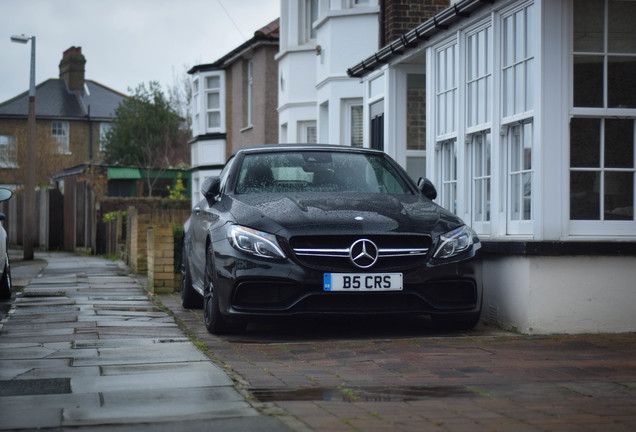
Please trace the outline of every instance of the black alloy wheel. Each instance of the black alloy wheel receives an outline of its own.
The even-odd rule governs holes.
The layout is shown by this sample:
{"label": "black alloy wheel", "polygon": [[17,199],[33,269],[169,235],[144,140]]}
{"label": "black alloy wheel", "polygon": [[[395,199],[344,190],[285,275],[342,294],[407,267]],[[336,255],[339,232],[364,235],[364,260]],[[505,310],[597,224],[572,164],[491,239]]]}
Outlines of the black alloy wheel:
{"label": "black alloy wheel", "polygon": [[200,309],[202,306],[202,297],[194,290],[189,269],[185,247],[183,247],[182,260],[180,268],[181,277],[180,280],[181,302],[183,307],[189,309]]}
{"label": "black alloy wheel", "polygon": [[214,270],[213,255],[210,244],[206,249],[206,260],[204,282],[204,298],[203,296],[204,321],[206,328],[211,334],[220,335],[240,332],[245,329],[245,323],[241,322],[229,322],[221,315],[218,297],[215,292],[214,287]]}

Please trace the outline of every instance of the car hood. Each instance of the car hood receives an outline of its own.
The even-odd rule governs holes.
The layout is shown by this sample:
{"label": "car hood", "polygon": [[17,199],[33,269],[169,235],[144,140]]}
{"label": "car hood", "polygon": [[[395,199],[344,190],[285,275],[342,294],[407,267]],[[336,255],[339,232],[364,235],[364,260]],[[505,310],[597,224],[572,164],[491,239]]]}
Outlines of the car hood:
{"label": "car hood", "polygon": [[463,224],[459,218],[420,195],[409,195],[330,193],[322,193],[309,196],[305,194],[290,195],[266,194],[250,194],[227,197],[226,205],[234,217],[236,223],[287,237],[298,234],[309,235],[315,234],[378,233],[396,232],[433,234],[446,232]]}

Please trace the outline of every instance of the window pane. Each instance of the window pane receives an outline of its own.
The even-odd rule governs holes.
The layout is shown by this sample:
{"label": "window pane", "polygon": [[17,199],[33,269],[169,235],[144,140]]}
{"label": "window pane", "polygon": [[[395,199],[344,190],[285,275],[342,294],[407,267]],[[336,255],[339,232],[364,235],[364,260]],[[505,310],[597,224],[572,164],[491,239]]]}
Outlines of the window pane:
{"label": "window pane", "polygon": [[483,221],[484,219],[483,208],[482,204],[484,199],[483,195],[484,189],[483,191],[485,180],[481,179],[477,179],[475,182],[475,188],[474,192],[475,194],[474,198],[475,202],[474,217],[476,221]]}
{"label": "window pane", "polygon": [[532,220],[531,213],[531,200],[532,178],[532,173],[525,173],[522,175],[523,189],[523,220]]}
{"label": "window pane", "polygon": [[514,79],[515,83],[514,90],[515,93],[514,98],[515,102],[514,113],[517,114],[524,112],[524,94],[525,92],[523,76],[523,64],[519,64],[514,67]]}
{"label": "window pane", "polygon": [[220,107],[220,97],[219,93],[215,92],[212,92],[207,94],[207,108],[208,110],[213,109],[219,109]]}
{"label": "window pane", "polygon": [[407,117],[406,121],[407,133],[407,149],[412,150],[426,150],[426,78],[425,74],[407,74]]}
{"label": "window pane", "polygon": [[574,107],[603,107],[603,56],[574,56],[573,90],[574,94]]}
{"label": "window pane", "polygon": [[532,123],[525,123],[523,126],[523,170],[532,170]]}
{"label": "window pane", "polygon": [[604,216],[606,220],[634,220],[633,212],[634,204],[633,200],[634,186],[634,172],[605,172],[604,200],[605,206]]}
{"label": "window pane", "polygon": [[577,167],[600,168],[600,153],[601,123],[601,119],[577,118],[572,118],[570,126],[570,167]]}
{"label": "window pane", "polygon": [[206,78],[206,89],[219,89],[220,87],[220,77],[218,76],[211,76]]}
{"label": "window pane", "polygon": [[515,39],[513,21],[513,17],[507,17],[504,21],[504,59],[503,65],[504,67],[508,66],[512,64],[514,60],[514,41]]}
{"label": "window pane", "polygon": [[210,112],[212,113],[208,113],[208,128],[219,128],[220,126],[220,113],[218,112]]}
{"label": "window pane", "polygon": [[520,126],[513,126],[511,133],[511,140],[512,138],[511,147],[511,172],[517,172],[521,170],[521,145]]}
{"label": "window pane", "polygon": [[600,197],[599,193],[600,187],[600,172],[577,172],[575,171],[570,173],[570,219],[575,220],[600,220]]}
{"label": "window pane", "polygon": [[603,0],[578,0],[574,2],[574,52],[603,52],[604,6]]}
{"label": "window pane", "polygon": [[360,104],[359,106],[351,106],[351,140],[350,145],[354,147],[363,147],[363,117],[362,119],[363,112],[363,108]]}
{"label": "window pane", "polygon": [[526,45],[525,58],[534,56],[533,38],[529,36],[532,35],[534,14],[533,15],[534,7],[530,5],[526,10],[526,21],[525,32],[524,36]]}
{"label": "window pane", "polygon": [[[610,56],[608,59],[608,108],[636,108],[636,57],[620,57]],[[636,28],[636,23],[633,24]]]}
{"label": "window pane", "polygon": [[608,4],[608,52],[632,53],[636,53],[636,2],[632,1],[614,1],[610,0]]}
{"label": "window pane", "polygon": [[533,60],[528,60],[525,65],[525,80],[526,78],[525,87],[525,110],[527,111],[532,110],[534,106],[533,97],[534,86],[533,77]]}
{"label": "window pane", "polygon": [[511,220],[521,220],[521,193],[520,195],[521,187],[521,175],[511,175],[511,198],[510,196],[511,203]]}
{"label": "window pane", "polygon": [[504,113],[504,116],[509,116],[514,113],[513,109],[514,97],[513,88],[514,84],[513,75],[513,68],[509,68],[504,71],[504,81],[503,85],[504,91],[503,103],[504,105],[503,109]]}
{"label": "window pane", "polygon": [[519,62],[523,60],[525,56],[525,50],[524,48],[525,38],[523,37],[524,33],[524,11],[520,11],[515,14],[515,49],[514,56],[515,62]]}
{"label": "window pane", "polygon": [[605,119],[605,167],[622,168],[634,168],[634,119]]}

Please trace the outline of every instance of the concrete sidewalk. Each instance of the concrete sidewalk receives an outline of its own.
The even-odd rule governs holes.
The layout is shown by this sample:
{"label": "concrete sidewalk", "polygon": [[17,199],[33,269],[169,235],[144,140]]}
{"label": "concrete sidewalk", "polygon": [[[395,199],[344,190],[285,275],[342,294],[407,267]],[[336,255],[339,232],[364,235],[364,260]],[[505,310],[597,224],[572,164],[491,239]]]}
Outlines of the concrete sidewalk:
{"label": "concrete sidewalk", "polygon": [[16,295],[6,315],[0,323],[0,430],[73,427],[77,430],[90,430],[109,425],[108,430],[188,430],[285,431],[290,429],[278,419],[260,414],[237,392],[228,376],[185,337],[170,315],[149,300],[145,292],[120,264],[96,257],[85,257],[64,253],[36,253],[36,261],[21,262],[21,251],[13,251],[12,270],[15,288],[24,290]]}

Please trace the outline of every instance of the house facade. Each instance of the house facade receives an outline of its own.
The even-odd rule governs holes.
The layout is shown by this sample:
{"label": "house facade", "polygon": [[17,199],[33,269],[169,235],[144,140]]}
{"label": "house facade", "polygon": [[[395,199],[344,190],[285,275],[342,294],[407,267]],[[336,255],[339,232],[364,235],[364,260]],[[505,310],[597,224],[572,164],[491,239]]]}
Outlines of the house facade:
{"label": "house facade", "polygon": [[234,152],[244,147],[278,142],[277,113],[277,67],[273,57],[278,52],[279,34],[279,20],[276,20],[255,32],[254,37],[213,63],[197,65],[189,70],[193,85],[192,112],[192,139],[190,143],[192,174],[192,204],[196,204],[202,198],[200,187],[205,178],[219,174],[226,161]]}
{"label": "house facade", "polygon": [[364,88],[363,111],[363,146],[382,148],[415,175],[429,178],[438,186],[438,203],[461,217],[477,231],[485,246],[483,319],[525,333],[568,333],[636,331],[636,220],[634,214],[636,188],[636,2],[616,0],[462,0],[411,28],[408,32],[348,67],[349,76],[361,79]]}
{"label": "house facade", "polygon": [[362,87],[360,80],[348,78],[346,71],[351,59],[370,54],[377,49],[378,41],[368,35],[378,35],[380,8],[377,0],[345,0],[333,1],[311,0],[281,0],[281,35],[280,50],[276,57],[278,64],[278,94],[279,134],[281,143],[346,143],[353,146],[362,147]]}
{"label": "house facade", "polygon": [[[126,96],[94,81],[85,79],[85,66],[86,60],[81,51],[81,47],[72,47],[64,52],[60,65],[60,74],[58,79],[50,79],[36,86],[36,177],[36,184],[48,184],[52,175],[65,168],[88,162],[101,160],[101,138],[108,129],[115,109]],[[28,91],[0,104],[0,185],[15,189],[24,183],[26,159],[26,140],[28,109]]]}

